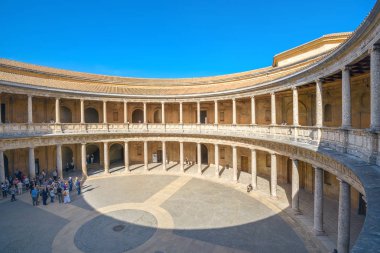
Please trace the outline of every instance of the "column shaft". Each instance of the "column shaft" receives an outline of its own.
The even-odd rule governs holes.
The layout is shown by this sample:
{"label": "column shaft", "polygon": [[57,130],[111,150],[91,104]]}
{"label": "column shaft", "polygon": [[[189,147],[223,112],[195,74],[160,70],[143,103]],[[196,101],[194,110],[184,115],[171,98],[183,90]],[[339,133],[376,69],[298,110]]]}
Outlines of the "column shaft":
{"label": "column shaft", "polygon": [[104,142],[104,171],[105,173],[109,173],[109,167],[110,163],[109,156],[109,151],[108,142]]}
{"label": "column shaft", "polygon": [[256,112],[255,97],[251,97],[251,123],[252,125],[256,125]]}
{"label": "column shaft", "polygon": [[107,123],[107,101],[103,101],[103,123]]}
{"label": "column shaft", "polygon": [[161,121],[164,125],[165,123],[165,103],[163,102],[161,102],[161,108],[162,106],[161,111],[161,115],[162,113],[161,118],[162,120]]}
{"label": "column shaft", "polygon": [[30,147],[29,150],[29,177],[32,179],[36,177],[35,164],[35,158],[34,147]]}
{"label": "column shaft", "polygon": [[80,119],[81,117],[80,123],[83,123],[81,124],[85,123],[84,110],[84,101],[82,98],[80,101],[80,117],[81,115]]}
{"label": "column shaft", "polygon": [[62,180],[63,176],[62,159],[62,146],[61,144],[57,144],[56,147],[56,162],[58,175]]}
{"label": "column shaft", "polygon": [[163,170],[166,171],[166,155],[167,157],[166,152],[166,142],[164,141],[162,141],[162,162]]}
{"label": "column shaft", "polygon": [[215,176],[218,177],[219,177],[219,146],[218,144],[214,144],[214,151],[215,167]]}
{"label": "column shaft", "polygon": [[252,189],[255,190],[257,189],[257,156],[256,151],[255,149],[251,149],[251,181]]}
{"label": "column shaft", "polygon": [[202,174],[202,168],[201,153],[201,143],[197,143],[197,156],[198,174]]}
{"label": "column shaft", "polygon": [[55,121],[56,123],[60,123],[60,99],[58,98],[56,98],[55,103]]}
{"label": "column shaft", "polygon": [[144,141],[144,168],[147,172],[148,170],[148,142],[146,141]]}
{"label": "column shaft", "polygon": [[370,128],[374,130],[379,130],[380,128],[380,72],[380,46],[378,45],[374,45],[371,51],[370,58],[370,104],[371,102],[370,109],[370,113],[371,117],[370,122]]}
{"label": "column shaft", "polygon": [[345,128],[350,128],[351,126],[351,94],[350,75],[350,71],[349,67],[345,67],[342,71],[342,127]]}
{"label": "column shaft", "polygon": [[339,204],[338,225],[338,230],[337,249],[339,253],[348,253],[349,251],[350,239],[350,213],[351,215],[350,208],[351,204],[350,193],[350,185],[344,181],[341,180],[340,183]]}
{"label": "column shaft", "polygon": [[87,144],[83,143],[81,145],[81,156],[82,172],[83,176],[87,177],[87,169],[86,152],[86,145]]}
{"label": "column shaft", "polygon": [[179,124],[183,124],[183,104],[181,101],[179,104]]}
{"label": "column shaft", "polygon": [[147,105],[145,101],[143,104],[143,109],[144,123],[145,125],[147,122]]}
{"label": "column shaft", "polygon": [[321,127],[323,126],[323,97],[322,99],[323,93],[323,87],[322,82],[321,80],[317,80],[316,83],[316,126]]}
{"label": "column shaft", "polygon": [[184,171],[184,144],[183,142],[179,142],[180,150],[180,169],[183,173]]}
{"label": "column shaft", "polygon": [[323,170],[320,168],[315,168],[315,177],[314,204],[314,231],[316,235],[320,235],[324,234],[323,227]]}
{"label": "column shaft", "polygon": [[298,126],[299,124],[299,113],[298,96],[298,91],[297,87],[293,87],[293,119],[293,124],[294,126]]}
{"label": "column shaft", "polygon": [[200,101],[197,101],[197,124],[200,124]]}
{"label": "column shaft", "polygon": [[292,159],[292,208],[295,212],[299,212],[299,171],[298,164],[299,164],[298,160],[294,159]]}
{"label": "column shaft", "polygon": [[273,91],[271,94],[271,123],[272,125],[276,125],[276,99],[275,94]]}
{"label": "column shaft", "polygon": [[277,197],[277,155],[274,153],[272,153],[271,156],[271,196],[273,197]]}
{"label": "column shaft", "polygon": [[28,124],[32,124],[33,122],[33,112],[32,97],[31,95],[28,95],[28,105],[27,103],[28,109]]}
{"label": "column shaft", "polygon": [[236,117],[237,119],[236,114],[236,99],[232,99],[233,114],[232,115],[232,124],[235,125],[236,125],[237,122]]}
{"label": "column shaft", "polygon": [[130,171],[129,168],[129,144],[126,140],[124,143],[124,160],[125,168],[125,172],[129,172]]}
{"label": "column shaft", "polygon": [[0,183],[5,182],[5,172],[4,157],[4,151],[2,150],[0,150]]}
{"label": "column shaft", "polygon": [[237,148],[236,146],[232,146],[232,157],[233,173],[233,181],[237,182],[238,178],[237,160]]}
{"label": "column shaft", "polygon": [[216,99],[214,102],[214,124],[218,124],[218,102]]}
{"label": "column shaft", "polygon": [[124,112],[123,110],[124,114],[124,123],[128,123],[128,105],[126,101],[124,101]]}

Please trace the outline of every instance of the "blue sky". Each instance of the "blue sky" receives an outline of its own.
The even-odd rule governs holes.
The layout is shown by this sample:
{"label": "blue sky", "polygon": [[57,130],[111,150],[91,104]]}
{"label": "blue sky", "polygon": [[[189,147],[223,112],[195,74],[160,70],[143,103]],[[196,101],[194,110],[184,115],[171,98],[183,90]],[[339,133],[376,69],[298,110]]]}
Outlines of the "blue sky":
{"label": "blue sky", "polygon": [[193,77],[226,74],[254,69],[271,65],[273,56],[278,53],[330,33],[352,31],[359,25],[375,4],[375,0],[339,0],[295,1],[213,0],[163,1],[157,0],[91,1],[69,0],[0,0],[0,57],[36,64],[85,72],[112,75],[140,77]]}

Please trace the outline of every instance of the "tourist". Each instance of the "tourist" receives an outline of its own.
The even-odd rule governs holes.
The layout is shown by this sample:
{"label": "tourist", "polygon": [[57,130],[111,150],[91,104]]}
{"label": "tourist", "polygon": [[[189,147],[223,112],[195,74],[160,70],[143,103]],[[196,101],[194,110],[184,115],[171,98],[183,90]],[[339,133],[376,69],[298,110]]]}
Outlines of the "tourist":
{"label": "tourist", "polygon": [[79,177],[76,177],[75,182],[75,186],[77,190],[77,194],[80,195],[81,191],[81,183],[79,179],[77,178]]}
{"label": "tourist", "polygon": [[70,194],[67,188],[67,186],[63,193],[64,199],[64,203],[66,204],[71,202],[70,198]]}
{"label": "tourist", "polygon": [[2,193],[3,198],[7,198],[7,194],[8,188],[5,182],[4,181],[1,185]]}
{"label": "tourist", "polygon": [[49,192],[51,203],[54,203],[55,193],[54,194],[54,189],[55,188],[51,187]]}
{"label": "tourist", "polygon": [[72,177],[69,177],[68,182],[69,188],[69,192],[71,192],[73,188],[73,182]]}
{"label": "tourist", "polygon": [[26,190],[28,191],[30,186],[30,182],[28,177],[25,177],[24,181],[25,187],[26,185]]}
{"label": "tourist", "polygon": [[44,186],[41,194],[42,195],[43,205],[47,205],[48,194],[48,190],[47,190],[46,186]]}
{"label": "tourist", "polygon": [[57,180],[58,172],[57,174],[57,169],[56,169],[52,172],[53,180],[56,181]]}
{"label": "tourist", "polygon": [[16,188],[13,184],[12,187],[10,189],[11,198],[11,202],[16,201],[15,194],[16,196]]}
{"label": "tourist", "polygon": [[37,206],[38,204],[38,198],[39,192],[37,188],[38,187],[33,187],[32,191],[31,189],[31,194],[33,206]]}
{"label": "tourist", "polygon": [[18,195],[21,195],[22,193],[23,184],[21,180],[18,180],[17,187],[18,191]]}
{"label": "tourist", "polygon": [[91,154],[91,164],[95,163],[94,162],[94,154]]}
{"label": "tourist", "polygon": [[63,197],[61,185],[58,183],[57,190],[57,195],[59,203],[62,203],[63,201]]}

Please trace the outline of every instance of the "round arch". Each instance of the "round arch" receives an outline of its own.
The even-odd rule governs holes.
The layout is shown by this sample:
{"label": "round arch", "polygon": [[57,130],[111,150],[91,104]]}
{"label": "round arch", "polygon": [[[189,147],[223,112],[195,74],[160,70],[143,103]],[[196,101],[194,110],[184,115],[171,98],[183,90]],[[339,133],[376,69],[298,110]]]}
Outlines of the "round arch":
{"label": "round arch", "polygon": [[139,109],[135,109],[132,113],[132,123],[143,123],[144,121],[144,115],[143,110]]}
{"label": "round arch", "polygon": [[95,108],[89,107],[87,109],[86,107],[84,114],[85,112],[85,122],[88,123],[99,123],[99,115],[98,111]]}
{"label": "round arch", "polygon": [[201,164],[207,164],[209,163],[208,158],[208,149],[206,145],[205,144],[201,144]]}
{"label": "round arch", "polygon": [[62,149],[62,167],[63,167],[65,171],[67,171],[71,169],[74,169],[74,159],[73,152],[71,148],[67,146],[63,146]]}
{"label": "round arch", "polygon": [[69,108],[65,106],[61,106],[60,109],[60,119],[61,123],[73,123],[72,116],[72,112]]}
{"label": "round arch", "polygon": [[[305,104],[299,101],[298,105],[299,111],[299,124],[302,126],[312,125],[312,124],[311,120],[309,123],[309,120],[307,108]],[[285,122],[286,120],[287,124],[292,125],[293,123],[293,104],[291,101],[286,107],[286,117]]]}
{"label": "round arch", "polygon": [[161,113],[161,109],[157,109],[156,111],[155,109],[154,116],[154,121],[152,122],[157,123],[162,123]]}
{"label": "round arch", "polygon": [[96,144],[88,144],[86,147],[86,158],[87,164],[100,163],[100,150],[98,145]]}
{"label": "round arch", "polygon": [[125,162],[124,161],[124,146],[119,143],[112,143],[110,147],[109,154],[110,164],[117,163]]}

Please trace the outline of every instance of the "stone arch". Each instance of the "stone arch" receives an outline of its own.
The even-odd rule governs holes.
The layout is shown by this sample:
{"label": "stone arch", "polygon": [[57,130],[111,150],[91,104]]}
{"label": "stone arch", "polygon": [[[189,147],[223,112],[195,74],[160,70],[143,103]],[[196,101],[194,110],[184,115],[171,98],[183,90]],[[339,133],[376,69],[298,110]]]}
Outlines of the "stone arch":
{"label": "stone arch", "polygon": [[[86,147],[86,160],[88,164],[95,163],[100,163],[100,150],[98,145],[96,144],[88,144]],[[91,163],[91,158],[93,155],[93,160]]]}
{"label": "stone arch", "polygon": [[74,164],[72,164],[74,159],[74,157],[73,152],[71,148],[67,146],[62,146],[62,166],[65,171],[66,171],[73,168]]}
{"label": "stone arch", "polygon": [[99,123],[99,115],[98,111],[94,108],[93,107],[89,107],[85,109],[85,122],[88,123]]}
{"label": "stone arch", "polygon": [[207,164],[209,163],[208,156],[208,149],[206,145],[205,144],[201,144],[201,164]]}
{"label": "stone arch", "polygon": [[109,149],[109,154],[110,164],[115,163],[124,162],[124,146],[119,143],[112,143]]}
{"label": "stone arch", "polygon": [[162,123],[162,120],[161,109],[158,109],[154,111],[154,117],[153,122],[156,123]]}
{"label": "stone arch", "polygon": [[61,123],[73,123],[72,116],[72,112],[69,108],[65,106],[61,106],[60,109],[60,119]]}
{"label": "stone arch", "polygon": [[132,123],[143,123],[144,121],[144,115],[143,110],[139,109],[135,109],[132,113]]}
{"label": "stone arch", "polygon": [[[311,121],[309,120],[307,107],[303,102],[299,101],[298,105],[299,115],[299,125],[304,126],[311,125]],[[286,107],[286,119],[287,124],[292,125],[293,123],[293,103],[291,102],[289,102]]]}

